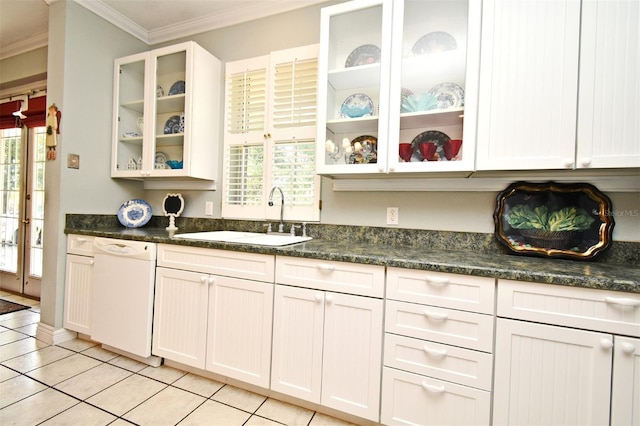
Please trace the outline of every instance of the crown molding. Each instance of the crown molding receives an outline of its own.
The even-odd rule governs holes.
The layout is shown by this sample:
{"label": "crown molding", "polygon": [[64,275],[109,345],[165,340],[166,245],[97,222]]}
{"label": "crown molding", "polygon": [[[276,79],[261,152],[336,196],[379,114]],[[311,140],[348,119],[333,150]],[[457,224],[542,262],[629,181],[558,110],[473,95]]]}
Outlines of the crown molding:
{"label": "crown molding", "polygon": [[40,34],[11,44],[7,46],[0,51],[0,60],[1,60],[20,54],[43,47],[48,45],[48,34],[49,33],[45,32]]}
{"label": "crown molding", "polygon": [[148,38],[150,44],[154,44],[161,43],[192,35],[262,18],[278,14],[325,2],[327,0],[308,0],[303,3],[303,7],[299,1],[285,1],[280,3],[270,2],[248,5],[222,13],[212,14],[186,21],[166,26],[149,32]]}
{"label": "crown molding", "polygon": [[147,30],[105,4],[101,1],[97,0],[74,0],[80,5],[111,23],[121,29],[149,45],[149,34]]}

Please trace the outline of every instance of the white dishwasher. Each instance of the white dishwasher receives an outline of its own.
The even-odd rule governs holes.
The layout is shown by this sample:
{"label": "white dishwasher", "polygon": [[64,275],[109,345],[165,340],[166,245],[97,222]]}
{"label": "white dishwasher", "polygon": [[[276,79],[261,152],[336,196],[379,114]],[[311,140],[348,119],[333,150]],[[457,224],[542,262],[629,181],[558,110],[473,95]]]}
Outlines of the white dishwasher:
{"label": "white dishwasher", "polygon": [[91,335],[92,339],[101,343],[108,349],[116,349],[146,359],[152,364],[156,363],[151,356],[151,347],[156,256],[156,244],[152,243],[96,237],[94,241],[94,254]]}

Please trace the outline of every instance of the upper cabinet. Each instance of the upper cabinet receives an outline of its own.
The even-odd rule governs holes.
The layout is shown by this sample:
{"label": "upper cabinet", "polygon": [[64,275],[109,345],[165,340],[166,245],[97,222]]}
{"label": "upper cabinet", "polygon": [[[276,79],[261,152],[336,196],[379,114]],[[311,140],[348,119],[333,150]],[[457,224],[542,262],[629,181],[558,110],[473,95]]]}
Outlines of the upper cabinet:
{"label": "upper cabinet", "polygon": [[174,178],[216,180],[218,167],[218,140],[221,97],[221,62],[194,42],[186,42],[115,60],[113,144],[111,176],[123,178]]}
{"label": "upper cabinet", "polygon": [[474,162],[477,91],[477,77],[479,70],[480,2],[464,0],[445,1],[427,0],[357,0],[324,8],[321,13],[318,103],[317,170],[319,174],[342,175],[473,170]]}
{"label": "upper cabinet", "polygon": [[640,167],[640,127],[637,120],[640,115],[640,83],[637,78],[640,68],[640,3],[633,0],[569,0],[516,2],[505,0],[484,0],[482,14],[482,52],[478,125],[477,170],[511,170]]}

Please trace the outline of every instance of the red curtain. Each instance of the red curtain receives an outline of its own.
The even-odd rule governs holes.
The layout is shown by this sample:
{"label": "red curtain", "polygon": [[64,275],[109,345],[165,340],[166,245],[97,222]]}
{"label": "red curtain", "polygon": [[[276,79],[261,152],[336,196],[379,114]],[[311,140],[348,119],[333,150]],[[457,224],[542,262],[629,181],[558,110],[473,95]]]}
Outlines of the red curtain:
{"label": "red curtain", "polygon": [[21,100],[8,102],[0,104],[0,129],[4,129],[18,127],[25,125],[28,127],[36,127],[45,126],[46,122],[47,109],[46,104],[46,95],[34,98],[30,98],[28,102],[28,110],[22,112],[27,118],[22,120],[18,117],[14,116],[13,113],[19,109],[21,105]]}

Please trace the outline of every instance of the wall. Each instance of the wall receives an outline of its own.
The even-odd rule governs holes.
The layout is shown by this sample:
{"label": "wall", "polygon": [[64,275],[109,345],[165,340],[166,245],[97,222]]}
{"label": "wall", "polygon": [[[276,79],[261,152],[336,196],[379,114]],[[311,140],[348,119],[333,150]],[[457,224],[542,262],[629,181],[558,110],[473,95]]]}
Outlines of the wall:
{"label": "wall", "polygon": [[47,72],[47,47],[45,46],[25,53],[0,60],[0,86],[9,82],[26,79],[35,75],[43,74]]}

